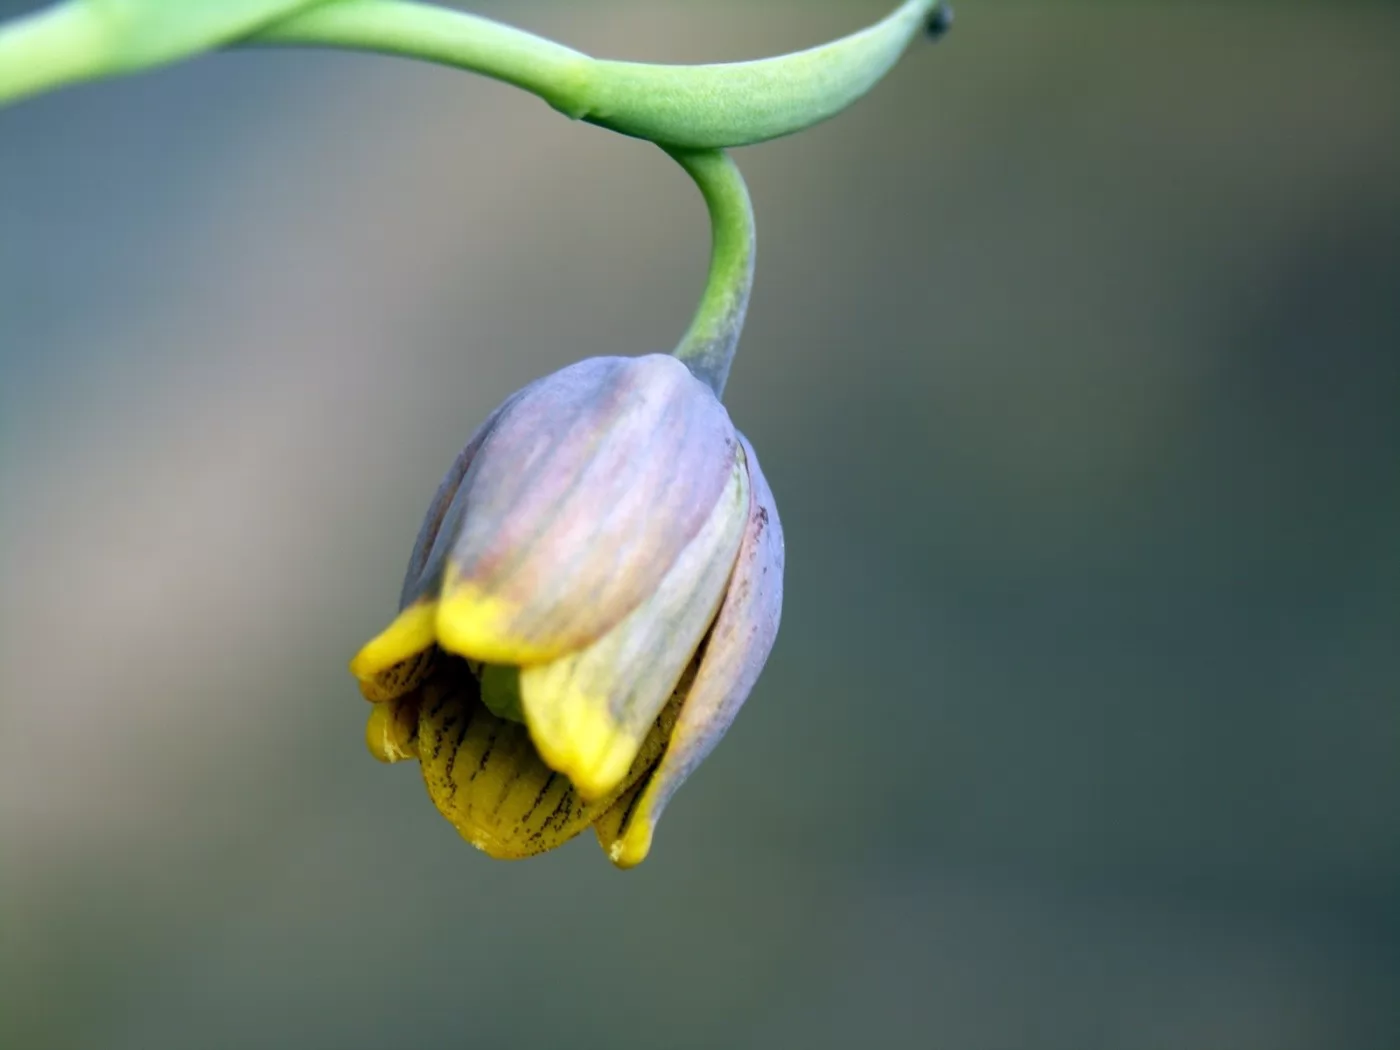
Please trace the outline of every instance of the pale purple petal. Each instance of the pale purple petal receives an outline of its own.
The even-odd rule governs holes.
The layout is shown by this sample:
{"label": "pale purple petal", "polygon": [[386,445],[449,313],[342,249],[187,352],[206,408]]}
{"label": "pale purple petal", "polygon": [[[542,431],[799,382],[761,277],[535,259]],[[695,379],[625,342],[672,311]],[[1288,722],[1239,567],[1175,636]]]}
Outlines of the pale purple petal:
{"label": "pale purple petal", "polygon": [[443,586],[444,599],[454,591],[489,596],[494,608],[506,610],[496,630],[505,647],[546,659],[581,648],[607,632],[650,594],[708,517],[729,477],[738,442],[727,414],[714,395],[671,356],[651,355],[638,358],[594,358],[564,369],[534,384],[504,409],[463,479],[459,493],[466,501]]}
{"label": "pale purple petal", "polygon": [[[525,391],[520,391],[496,408],[478,428],[458,455],[437,489],[423,520],[410,557],[400,596],[400,609],[404,608],[428,591],[437,589],[455,531],[465,507],[465,500],[457,500],[462,481],[481,446],[499,418]],[[439,536],[445,537],[442,543],[438,542]]]}

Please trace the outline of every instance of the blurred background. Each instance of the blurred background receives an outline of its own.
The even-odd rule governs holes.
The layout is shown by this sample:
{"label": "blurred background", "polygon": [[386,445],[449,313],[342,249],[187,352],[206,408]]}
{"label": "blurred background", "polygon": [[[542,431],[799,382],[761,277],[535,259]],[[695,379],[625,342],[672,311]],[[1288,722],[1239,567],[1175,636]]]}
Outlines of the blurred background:
{"label": "blurred background", "polygon": [[[531,96],[458,72],[365,55],[244,51],[40,97],[0,113],[0,1045],[13,1048],[518,1047],[1382,1048],[1400,1045],[1400,15],[1394,4],[1051,3],[963,1],[947,41],[915,47],[883,85],[845,115],[798,137],[737,151],[760,217],[759,283],[726,403],[761,455],[788,530],[788,610],[771,665],[733,732],[672,805],[643,868],[614,872],[590,836],[522,865],[488,861],[437,816],[411,763],[386,769],[367,756],[348,657],[387,621],[422,510],[460,445],[495,404],[529,380],[588,355],[668,349],[685,327],[703,281],[709,238],[699,195],[655,147],[565,121]],[[880,18],[892,2],[517,2],[472,7],[599,55],[676,62],[756,58],[818,43]]]}

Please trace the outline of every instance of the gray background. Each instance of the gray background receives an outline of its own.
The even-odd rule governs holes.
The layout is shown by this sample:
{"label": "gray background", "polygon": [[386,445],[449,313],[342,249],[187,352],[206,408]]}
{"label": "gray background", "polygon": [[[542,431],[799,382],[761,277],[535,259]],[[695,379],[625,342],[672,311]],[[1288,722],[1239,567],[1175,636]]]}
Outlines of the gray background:
{"label": "gray background", "polygon": [[[590,838],[523,865],[478,856],[433,811],[412,766],[379,767],[360,742],[365,709],[343,664],[389,616],[419,515],[456,450],[492,406],[528,380],[587,355],[667,349],[688,322],[708,253],[702,205],[686,179],[656,148],[566,121],[530,96],[460,73],[365,55],[240,52],[0,110],[0,1046],[22,1047],[518,1047],[1383,1048],[1400,1041],[1400,17],[1392,4],[964,3],[948,41],[914,49],[883,85],[846,115],[799,137],[739,151],[761,223],[758,288],[727,400],[776,489],[789,541],[787,619],[768,671],[732,734],[671,807],[644,867],[615,873]],[[881,17],[886,3],[499,3],[475,7],[600,55],[679,62],[755,57],[817,43]]]}

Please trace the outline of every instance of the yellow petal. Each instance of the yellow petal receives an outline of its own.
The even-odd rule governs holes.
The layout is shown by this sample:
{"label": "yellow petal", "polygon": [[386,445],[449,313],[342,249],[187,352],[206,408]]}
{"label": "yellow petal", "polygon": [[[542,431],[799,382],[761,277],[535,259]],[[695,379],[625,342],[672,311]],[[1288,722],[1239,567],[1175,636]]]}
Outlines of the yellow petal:
{"label": "yellow petal", "polygon": [[526,722],[539,753],[548,765],[568,776],[585,799],[599,799],[615,791],[624,778],[650,728],[684,672],[718,610],[743,537],[749,506],[748,474],[742,461],[736,461],[726,486],[704,525],[646,601],[591,646],[547,664],[522,667],[519,685]]}
{"label": "yellow petal", "polygon": [[407,696],[376,704],[372,707],[366,728],[366,743],[372,755],[381,762],[390,763],[417,757],[417,745],[419,710],[419,695],[414,693]]}
{"label": "yellow petal", "polygon": [[643,753],[648,752],[656,738],[663,742],[663,750],[644,775],[635,779],[595,821],[594,830],[600,845],[615,865],[626,870],[639,864],[648,856],[655,821],[635,820],[636,812],[646,799],[665,752],[669,749],[676,729],[684,713],[684,706],[691,689],[699,660],[691,663],[658,720],[656,730],[644,746]]}
{"label": "yellow petal", "polygon": [[648,854],[651,846],[653,823],[648,821],[631,821],[650,781],[650,776],[640,779],[622,794],[606,812],[595,821],[594,830],[600,844],[614,865],[624,869],[634,867],[642,862]]}
{"label": "yellow petal", "polygon": [[456,667],[450,672],[440,672],[425,686],[419,719],[419,754],[425,785],[437,809],[471,844],[498,859],[521,859],[563,844],[588,825],[584,805],[565,778],[547,768],[535,753],[524,726],[494,717],[477,698],[475,682]]}
{"label": "yellow petal", "polygon": [[566,777],[548,768],[536,753],[524,726],[495,717],[479,699],[476,683],[461,661],[448,659],[421,690],[417,746],[427,791],[440,812],[475,846],[497,859],[521,859],[559,846],[593,823],[615,800],[618,794],[643,778],[661,756],[680,704],[667,705],[619,790],[594,803],[585,803]]}
{"label": "yellow petal", "polygon": [[421,683],[431,669],[434,640],[435,602],[423,601],[411,605],[402,611],[388,627],[364,646],[350,662],[350,671],[359,680],[362,693],[371,701],[379,702],[404,695]]}

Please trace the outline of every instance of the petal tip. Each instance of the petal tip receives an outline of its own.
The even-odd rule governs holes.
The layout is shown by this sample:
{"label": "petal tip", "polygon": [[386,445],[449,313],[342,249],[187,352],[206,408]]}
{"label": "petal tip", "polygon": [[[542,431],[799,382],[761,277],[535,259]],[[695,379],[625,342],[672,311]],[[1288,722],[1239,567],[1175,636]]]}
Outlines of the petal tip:
{"label": "petal tip", "polygon": [[416,705],[412,707],[411,718],[406,721],[400,717],[400,705],[391,701],[374,705],[366,724],[365,735],[366,745],[372,756],[382,763],[390,764],[417,757],[414,728],[416,728]]}
{"label": "petal tip", "polygon": [[350,661],[349,668],[352,674],[363,683],[372,682],[376,676],[433,645],[436,617],[435,602],[428,601],[414,604],[405,609],[379,634],[366,643]]}
{"label": "petal tip", "polygon": [[648,856],[652,844],[654,825],[648,820],[638,820],[634,818],[624,834],[609,845],[607,850],[610,861],[619,869],[626,870],[640,865]]}
{"label": "petal tip", "polygon": [[613,806],[595,822],[594,829],[600,845],[613,865],[624,870],[638,866],[648,857],[651,848],[657,815],[649,803],[649,780],[645,777],[619,797]]}
{"label": "petal tip", "polygon": [[[640,744],[623,731],[607,713],[607,700],[571,695],[544,710],[527,685],[524,698],[527,725],[540,756],[548,766],[569,778],[584,802],[595,802],[614,792],[627,776]],[[542,718],[531,710],[548,715]]]}

